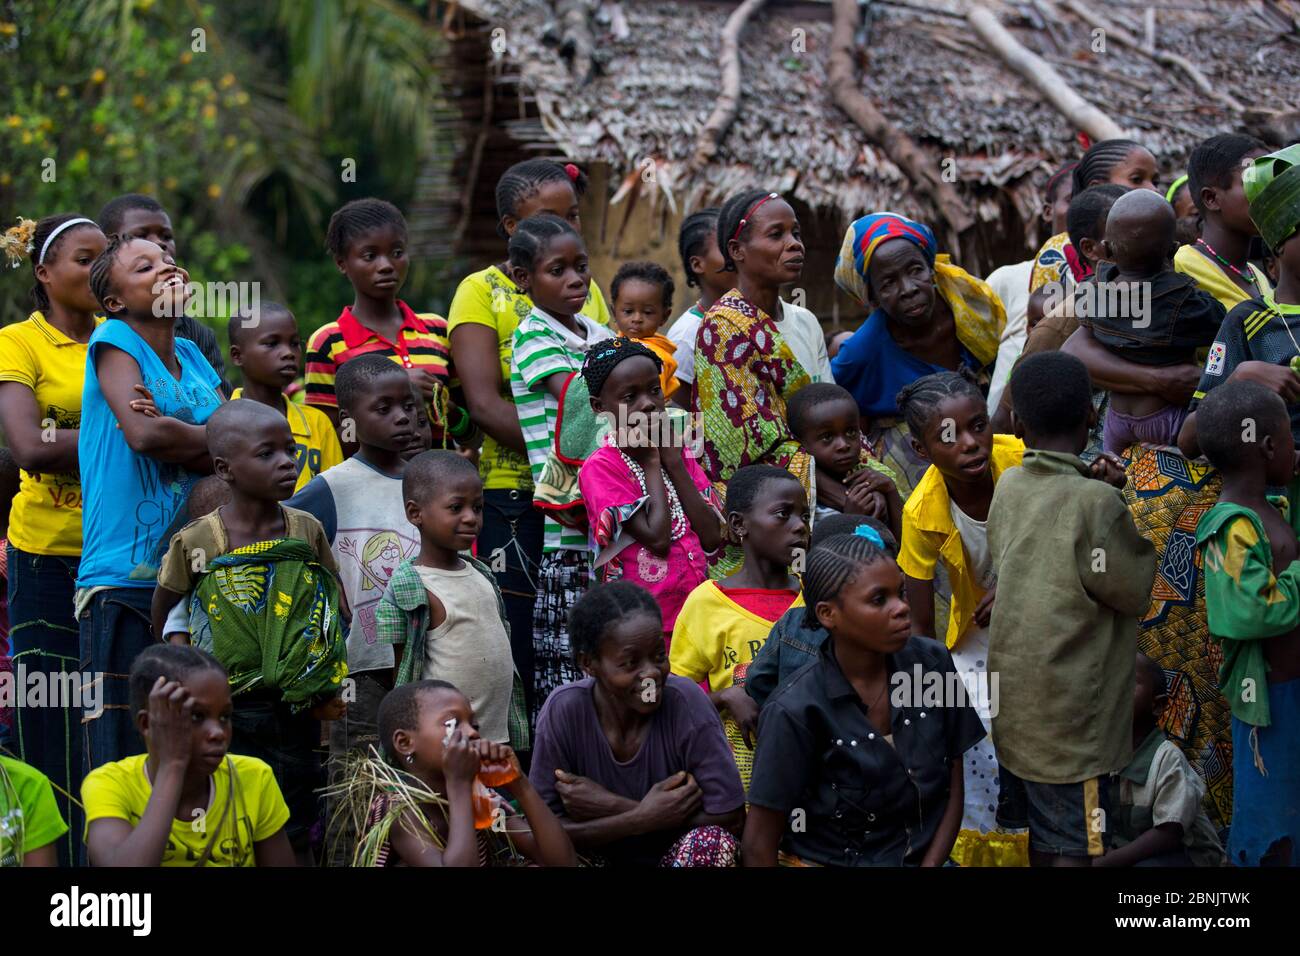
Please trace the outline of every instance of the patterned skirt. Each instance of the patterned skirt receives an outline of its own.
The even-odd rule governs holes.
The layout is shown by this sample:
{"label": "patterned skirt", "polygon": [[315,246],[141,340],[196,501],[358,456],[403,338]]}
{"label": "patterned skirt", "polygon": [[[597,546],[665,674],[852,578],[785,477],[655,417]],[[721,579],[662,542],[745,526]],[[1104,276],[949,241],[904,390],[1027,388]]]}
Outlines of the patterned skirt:
{"label": "patterned skirt", "polygon": [[710,825],[695,828],[687,832],[675,842],[660,862],[661,867],[677,868],[682,867],[736,867],[739,845],[736,836],[720,826]]}
{"label": "patterned skirt", "polygon": [[590,554],[586,551],[562,550],[544,554],[539,566],[534,615],[533,637],[535,656],[533,711],[530,717],[533,726],[544,702],[551,691],[582,676],[574,662],[568,634],[568,617],[573,605],[591,584]]}

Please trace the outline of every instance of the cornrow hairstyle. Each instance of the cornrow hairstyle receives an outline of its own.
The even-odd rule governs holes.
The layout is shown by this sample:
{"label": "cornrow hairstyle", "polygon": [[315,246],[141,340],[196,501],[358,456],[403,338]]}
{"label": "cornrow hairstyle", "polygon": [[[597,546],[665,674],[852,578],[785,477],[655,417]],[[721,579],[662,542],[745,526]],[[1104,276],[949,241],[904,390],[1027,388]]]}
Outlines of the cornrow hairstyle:
{"label": "cornrow hairstyle", "polygon": [[[35,277],[41,250],[51,233],[60,226],[73,219],[84,218],[78,213],[66,213],[44,217],[37,222],[32,235],[32,252],[29,257],[33,275],[33,285],[30,291],[30,296],[37,309],[45,313],[51,307],[46,287]],[[57,236],[46,252],[44,262],[48,264],[53,262],[60,248],[71,234],[85,228],[97,228],[96,224],[88,222],[67,228]]]}
{"label": "cornrow hairstyle", "polygon": [[817,407],[835,401],[848,401],[856,407],[856,399],[844,388],[832,382],[818,382],[807,385],[796,391],[787,404],[787,421],[790,434],[797,440],[801,441],[808,415]]}
{"label": "cornrow hairstyle", "polygon": [[656,263],[648,261],[625,262],[618,270],[611,283],[611,304],[616,301],[621,287],[627,280],[639,280],[659,287],[662,292],[662,303],[665,310],[671,310],[675,284],[667,271]]}
{"label": "cornrow hairstyle", "polygon": [[836,600],[843,588],[855,579],[862,568],[881,560],[893,560],[887,552],[865,537],[855,534],[841,534],[829,537],[808,552],[803,577],[803,592],[806,608],[802,623],[803,628],[813,630],[822,626],[816,615],[816,608],[819,603]]}
{"label": "cornrow hairstyle", "polygon": [[686,277],[687,287],[699,287],[699,278],[690,265],[691,256],[702,255],[709,236],[714,235],[715,242],[720,211],[718,207],[710,207],[692,214],[684,220],[679,231],[678,242],[678,250]]}
{"label": "cornrow hairstyle", "polygon": [[968,397],[981,401],[985,400],[978,387],[967,378],[957,372],[945,371],[924,376],[903,387],[896,396],[896,402],[912,436],[919,442],[941,403],[951,398]]}
{"label": "cornrow hairstyle", "polygon": [[1196,409],[1199,442],[1203,453],[1213,466],[1225,471],[1234,471],[1241,465],[1247,449],[1256,446],[1244,440],[1245,422],[1255,422],[1255,431],[1260,440],[1278,428],[1290,426],[1286,406],[1281,397],[1265,386],[1249,381],[1229,380],[1209,391]]}
{"label": "cornrow hairstyle", "polygon": [[523,219],[517,226],[514,234],[508,242],[508,260],[511,266],[521,268],[530,273],[534,271],[536,264],[542,257],[550,241],[564,235],[573,235],[581,241],[580,235],[566,220],[552,213],[543,213]]}
{"label": "cornrow hairstyle", "polygon": [[716,232],[718,246],[723,259],[725,272],[736,272],[736,266],[728,251],[729,240],[743,237],[750,227],[748,223],[740,230],[741,221],[756,203],[770,192],[769,190],[753,188],[741,192],[728,199],[719,210]]}
{"label": "cornrow hairstyle", "polygon": [[140,712],[148,710],[150,694],[159,677],[183,683],[189,675],[208,670],[219,672],[225,677],[227,673],[222,664],[210,654],[194,646],[161,643],[150,645],[138,654],[130,667],[129,676],[129,700],[130,712],[133,717]]}
{"label": "cornrow hairstyle", "polygon": [[325,241],[325,250],[335,259],[343,258],[351,244],[364,234],[385,227],[392,227],[398,230],[404,238],[407,234],[407,224],[401,212],[390,201],[374,198],[364,198],[347,202],[332,214],[328,224]]}
{"label": "cornrow hairstyle", "polygon": [[502,239],[509,237],[503,221],[507,215],[518,219],[520,204],[537,193],[544,184],[555,181],[564,181],[570,183],[577,198],[581,198],[585,193],[588,182],[586,174],[572,164],[562,164],[553,160],[539,158],[522,161],[508,168],[498,181],[495,192],[498,223],[497,230]]}
{"label": "cornrow hairstyle", "polygon": [[1045,197],[1048,204],[1054,203],[1063,185],[1072,184],[1072,174],[1078,164],[1077,162],[1070,162],[1061,167],[1049,177],[1045,187]]}
{"label": "cornrow hairstyle", "polygon": [[286,305],[275,301],[263,300],[259,304],[256,312],[251,307],[240,307],[232,313],[227,325],[228,343],[233,346],[241,343],[244,331],[255,330],[260,326],[260,317],[275,314],[284,314],[293,319],[292,313]]}
{"label": "cornrow hairstyle", "polygon": [[1034,436],[1041,438],[1069,435],[1085,424],[1091,409],[1092,385],[1086,367],[1079,359],[1064,352],[1052,351],[1036,353],[1016,364],[1008,386],[1011,390],[1012,406],[1018,418]]}
{"label": "cornrow hairstyle", "polygon": [[135,241],[133,237],[126,237],[115,233],[110,235],[105,249],[91,264],[89,282],[92,293],[106,315],[112,315],[105,304],[105,298],[113,292],[112,271],[116,263],[120,249],[129,242]]}
{"label": "cornrow hairstyle", "polygon": [[1268,147],[1260,140],[1252,136],[1233,133],[1212,136],[1198,144],[1190,155],[1187,169],[1189,193],[1199,212],[1205,213],[1201,192],[1204,187],[1211,187],[1225,189],[1230,188],[1232,171],[1240,168],[1243,158],[1252,151],[1267,151]]}
{"label": "cornrow hairstyle", "polygon": [[383,752],[390,762],[395,762],[397,756],[393,746],[393,739],[397,730],[413,730],[418,726],[420,717],[420,699],[423,694],[442,689],[463,693],[448,681],[426,678],[397,686],[383,697],[378,710],[376,723]]}
{"label": "cornrow hairstyle", "polygon": [[1099,241],[1104,238],[1107,219],[1111,207],[1118,198],[1130,190],[1121,185],[1108,183],[1090,187],[1073,195],[1067,212],[1066,221],[1067,232],[1071,243],[1077,252],[1084,237]]}
{"label": "cornrow hairstyle", "polygon": [[813,550],[832,537],[854,533],[864,526],[873,529],[883,542],[885,550],[892,558],[897,556],[898,542],[886,524],[875,518],[861,515],[851,515],[838,513],[817,519],[811,537],[809,548]]}
{"label": "cornrow hairstyle", "polygon": [[590,396],[598,397],[609,376],[617,365],[630,358],[643,357],[653,361],[657,369],[662,370],[662,361],[656,353],[638,341],[620,336],[612,340],[604,342],[589,350],[584,358],[581,372]]}
{"label": "cornrow hairstyle", "polygon": [[165,208],[154,198],[145,194],[129,193],[112,198],[101,209],[96,220],[106,236],[112,236],[121,231],[127,211],[138,209],[166,214]]}
{"label": "cornrow hairstyle", "polygon": [[336,397],[339,407],[350,409],[354,400],[360,395],[372,387],[375,382],[389,375],[400,375],[405,378],[407,374],[403,368],[384,355],[370,353],[348,360],[337,370],[335,381]]}
{"label": "cornrow hairstyle", "polygon": [[1076,196],[1089,187],[1106,182],[1112,170],[1137,149],[1147,148],[1133,139],[1116,138],[1098,142],[1088,149],[1075,167],[1072,174],[1073,192]]}
{"label": "cornrow hairstyle", "polygon": [[625,580],[619,580],[594,586],[579,597],[569,614],[568,631],[574,661],[577,666],[582,655],[593,658],[598,656],[601,644],[611,627],[630,617],[645,615],[655,620],[658,627],[662,628],[662,616],[658,603],[650,593],[637,585]]}
{"label": "cornrow hairstyle", "polygon": [[454,451],[440,449],[421,452],[408,462],[402,478],[402,496],[404,501],[413,501],[423,504],[434,490],[444,483],[459,479],[478,479],[478,469],[474,463]]}
{"label": "cornrow hairstyle", "polygon": [[724,514],[729,515],[733,513],[745,514],[751,510],[763,487],[769,483],[778,481],[799,483],[798,478],[786,469],[766,464],[754,464],[738,468],[727,483],[724,506]]}

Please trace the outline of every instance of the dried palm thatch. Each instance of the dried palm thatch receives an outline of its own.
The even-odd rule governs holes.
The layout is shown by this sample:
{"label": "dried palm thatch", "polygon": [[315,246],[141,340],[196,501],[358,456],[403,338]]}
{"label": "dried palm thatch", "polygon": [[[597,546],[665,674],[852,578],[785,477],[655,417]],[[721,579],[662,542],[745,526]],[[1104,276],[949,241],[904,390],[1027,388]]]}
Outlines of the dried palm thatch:
{"label": "dried palm thatch", "polygon": [[[501,168],[528,151],[564,156],[585,164],[608,164],[614,184],[638,170],[653,170],[652,202],[670,195],[679,209],[691,210],[754,183],[789,193],[816,212],[842,222],[870,210],[890,209],[933,222],[937,213],[930,199],[831,102],[827,72],[831,35],[830,2],[772,0],[748,23],[741,38],[742,93],[738,113],[707,165],[689,168],[701,129],[717,104],[722,77],[718,54],[721,31],[737,5],[733,0],[608,0],[590,5],[597,67],[584,85],[576,87],[556,35],[555,9],[548,0],[460,0],[448,83],[461,84],[460,108],[467,144],[487,135],[480,165],[462,172],[476,178],[473,215],[495,219],[484,193]],[[1285,110],[1300,97],[1300,35],[1278,0],[1086,0],[1086,20],[1070,4],[1033,0],[979,0],[1019,44],[1054,67],[1082,98],[1153,150],[1169,179],[1181,173],[1189,150],[1202,138],[1248,125],[1229,104]],[[862,90],[887,120],[912,137],[944,172],[984,231],[975,259],[998,244],[1029,247],[1047,174],[1081,153],[1077,130],[1047,99],[980,39],[967,20],[968,0],[871,0],[857,43]],[[1108,40],[1095,34],[1098,17],[1119,32]],[[1179,64],[1186,62],[1217,92],[1213,96]]]}

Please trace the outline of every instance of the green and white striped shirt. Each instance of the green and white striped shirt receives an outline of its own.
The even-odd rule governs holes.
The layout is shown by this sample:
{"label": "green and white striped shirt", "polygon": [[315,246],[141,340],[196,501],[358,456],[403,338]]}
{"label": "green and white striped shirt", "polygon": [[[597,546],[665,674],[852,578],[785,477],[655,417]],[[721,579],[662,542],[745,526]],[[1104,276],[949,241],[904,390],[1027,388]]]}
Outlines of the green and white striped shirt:
{"label": "green and white striped shirt", "polygon": [[[519,322],[513,337],[510,383],[534,480],[538,478],[552,446],[559,407],[558,401],[545,387],[546,379],[557,373],[568,374],[580,370],[585,353],[591,345],[613,337],[609,329],[580,314],[573,316],[580,332],[575,334],[543,310],[534,306],[531,313]],[[585,531],[565,527],[547,515],[545,520],[544,551],[572,550],[587,551],[588,543]]]}

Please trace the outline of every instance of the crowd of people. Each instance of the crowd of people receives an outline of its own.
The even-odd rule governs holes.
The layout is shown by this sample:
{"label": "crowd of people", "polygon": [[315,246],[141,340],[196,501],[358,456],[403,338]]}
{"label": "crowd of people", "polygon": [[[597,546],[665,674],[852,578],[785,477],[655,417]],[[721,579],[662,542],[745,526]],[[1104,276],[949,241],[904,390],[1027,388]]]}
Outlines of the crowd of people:
{"label": "crowd of people", "polygon": [[833,278],[865,311],[857,328],[832,335],[781,290],[810,281],[797,212],[778,192],[750,188],[684,218],[678,242],[688,304],[661,263],[626,262],[605,291],[592,279],[578,211],[587,178],[575,165],[534,158],[511,166],[496,186],[501,261],[460,281],[446,318],[414,309],[399,297],[409,264],[407,223],[394,205],[373,197],[347,202],[330,218],[325,249],[353,288],[353,301],[304,340],[289,305],[265,301],[229,316],[228,354],[186,305],[193,291],[167,210],[139,193],[112,198],[94,219],[74,212],[18,222],[1,244],[34,274],[32,315],[0,330],[0,507],[5,606],[0,646],[11,705],[0,711],[0,865],[279,866],[751,866],[1296,865],[1300,767],[1290,735],[1300,731],[1300,455],[1300,144],[1273,153],[1252,137],[1227,133],[1202,142],[1166,192],[1153,153],[1130,139],[1099,142],[1047,181],[1041,251],[982,280],[953,263],[927,225],[881,210],[848,226]]}

